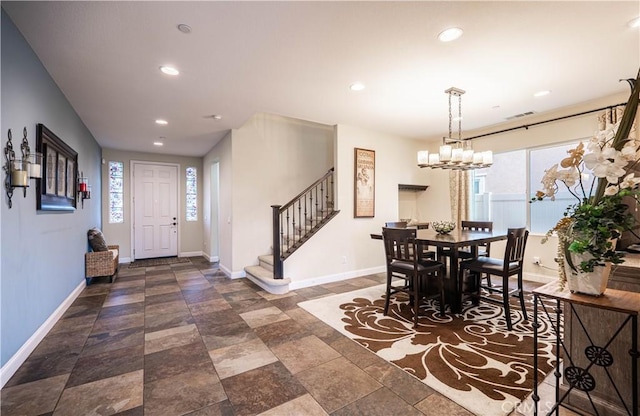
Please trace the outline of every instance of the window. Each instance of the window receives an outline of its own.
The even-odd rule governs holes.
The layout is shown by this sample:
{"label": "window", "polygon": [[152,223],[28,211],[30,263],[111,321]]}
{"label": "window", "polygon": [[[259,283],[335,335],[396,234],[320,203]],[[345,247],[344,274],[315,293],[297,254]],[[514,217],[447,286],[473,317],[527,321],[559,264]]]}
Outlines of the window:
{"label": "window", "polygon": [[124,223],[123,183],[123,163],[110,161],[109,164],[109,223]]}
{"label": "window", "polygon": [[[544,234],[550,229],[554,227],[558,220],[563,217],[563,214],[568,205],[578,202],[575,198],[565,187],[560,187],[554,201],[547,199],[530,204],[531,232]],[[538,190],[542,189],[542,185],[540,181],[544,174],[545,170],[550,168],[567,156],[567,151],[576,147],[580,142],[575,142],[558,146],[535,149],[530,150],[530,195],[533,197]],[[583,183],[590,185],[593,179],[589,180],[589,174],[585,173],[583,179]],[[562,169],[559,165],[557,169]]]}
{"label": "window", "polygon": [[561,190],[556,197],[556,201],[544,200],[530,204],[529,201],[542,186],[540,182],[546,170],[565,157],[567,150],[574,148],[579,141],[549,147],[520,150],[495,154],[493,167],[483,169],[478,169],[471,172],[471,184],[470,220],[493,221],[495,231],[505,231],[510,227],[520,227],[525,225],[534,233],[543,234],[553,227],[562,216],[566,207],[576,200],[567,190]]}
{"label": "window", "polygon": [[187,167],[186,170],[186,221],[197,221],[197,169],[194,167]]}
{"label": "window", "polygon": [[493,229],[497,231],[505,231],[510,227],[520,227],[526,223],[527,208],[526,173],[526,150],[494,154],[494,162],[491,168],[472,170],[471,179],[472,183],[471,190],[470,219],[480,221],[493,221]]}

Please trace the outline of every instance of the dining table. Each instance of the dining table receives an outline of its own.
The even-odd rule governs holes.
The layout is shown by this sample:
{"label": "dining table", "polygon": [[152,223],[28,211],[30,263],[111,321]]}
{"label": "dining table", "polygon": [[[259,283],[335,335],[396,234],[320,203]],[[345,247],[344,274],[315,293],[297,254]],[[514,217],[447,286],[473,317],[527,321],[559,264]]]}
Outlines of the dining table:
{"label": "dining table", "polygon": [[[462,309],[462,281],[459,281],[459,266],[458,268],[459,257],[458,253],[461,248],[466,247],[470,247],[472,258],[476,258],[478,254],[478,246],[488,243],[504,240],[507,240],[508,237],[505,231],[481,231],[465,230],[457,228],[446,234],[441,234],[431,229],[416,229],[416,242],[422,246],[436,247],[437,259],[444,262],[448,256],[450,261],[445,278],[445,296],[451,307],[452,313],[461,313]],[[382,240],[382,234],[372,233],[370,238]],[[441,256],[445,249],[449,254],[446,256]]]}

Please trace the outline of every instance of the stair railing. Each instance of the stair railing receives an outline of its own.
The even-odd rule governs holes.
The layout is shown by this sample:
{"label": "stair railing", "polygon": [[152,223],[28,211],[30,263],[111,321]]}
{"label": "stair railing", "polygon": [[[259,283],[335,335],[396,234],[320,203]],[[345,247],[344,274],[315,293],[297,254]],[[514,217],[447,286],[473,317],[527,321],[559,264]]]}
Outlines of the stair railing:
{"label": "stair railing", "polygon": [[326,174],[304,190],[284,206],[278,205],[272,205],[273,225],[273,239],[274,279],[283,279],[283,261],[295,251],[332,217],[338,211],[334,211],[335,192],[334,185],[334,168],[331,168]]}

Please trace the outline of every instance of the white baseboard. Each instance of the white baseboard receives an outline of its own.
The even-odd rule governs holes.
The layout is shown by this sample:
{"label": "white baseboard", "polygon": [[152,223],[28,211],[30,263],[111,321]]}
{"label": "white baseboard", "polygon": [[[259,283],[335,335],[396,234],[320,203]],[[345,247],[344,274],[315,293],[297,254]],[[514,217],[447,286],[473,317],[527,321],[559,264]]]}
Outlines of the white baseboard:
{"label": "white baseboard", "polygon": [[293,290],[339,281],[357,277],[386,272],[386,266],[380,266],[372,268],[355,270],[347,272],[317,277],[314,278],[296,281],[294,280],[289,284],[289,288]]}
{"label": "white baseboard", "polygon": [[211,256],[205,253],[203,255],[210,263],[214,263],[219,262],[219,256]]}
{"label": "white baseboard", "polygon": [[178,257],[190,257],[203,256],[203,252],[201,251],[194,251],[190,252],[180,252],[178,255]]}
{"label": "white baseboard", "polygon": [[220,264],[219,267],[220,270],[231,279],[234,279],[246,277],[246,273],[244,270],[236,272],[233,272],[224,265]]}
{"label": "white baseboard", "polygon": [[83,290],[86,286],[85,278],[80,283],[49,317],[4,365],[0,370],[0,388],[4,387],[6,383],[16,372],[47,334],[53,327],[64,313]]}
{"label": "white baseboard", "polygon": [[131,258],[129,257],[119,257],[119,264],[127,263],[131,263]]}
{"label": "white baseboard", "polygon": [[529,281],[547,284],[558,279],[555,277],[541,274],[529,273],[524,273],[523,275],[523,279]]}

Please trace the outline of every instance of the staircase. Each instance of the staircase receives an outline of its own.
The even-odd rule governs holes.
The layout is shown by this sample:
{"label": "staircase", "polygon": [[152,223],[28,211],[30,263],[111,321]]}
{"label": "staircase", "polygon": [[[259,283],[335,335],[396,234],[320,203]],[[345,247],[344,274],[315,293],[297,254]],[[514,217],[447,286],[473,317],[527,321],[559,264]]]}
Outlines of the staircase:
{"label": "staircase", "polygon": [[335,196],[334,181],[334,168],[331,168],[324,176],[313,183],[284,206],[272,205],[273,220],[272,247],[272,254],[258,256],[259,265],[245,267],[245,271],[248,278],[270,293],[281,294],[288,292],[290,279],[283,276],[284,261],[306,242],[334,217],[339,213],[334,207]]}

